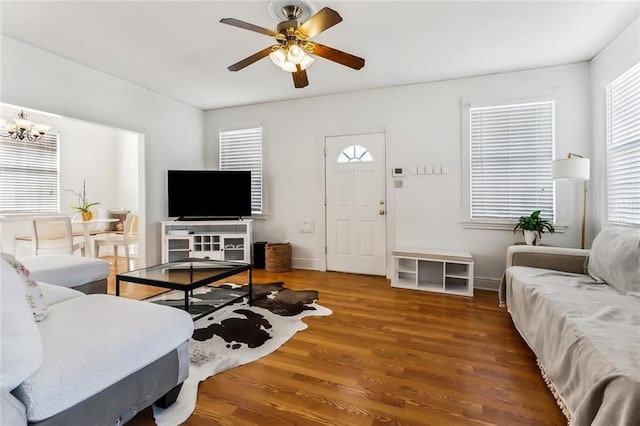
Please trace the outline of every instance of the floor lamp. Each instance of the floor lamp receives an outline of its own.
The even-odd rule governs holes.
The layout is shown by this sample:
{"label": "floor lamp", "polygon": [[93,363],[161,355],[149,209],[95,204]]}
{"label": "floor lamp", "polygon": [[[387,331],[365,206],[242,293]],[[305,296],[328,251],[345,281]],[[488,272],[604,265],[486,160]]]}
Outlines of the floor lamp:
{"label": "floor lamp", "polygon": [[572,153],[569,153],[567,158],[555,160],[552,163],[552,178],[555,180],[583,180],[583,208],[582,219],[581,242],[581,248],[585,248],[585,226],[586,212],[587,190],[587,182],[590,178],[590,160],[580,155]]}

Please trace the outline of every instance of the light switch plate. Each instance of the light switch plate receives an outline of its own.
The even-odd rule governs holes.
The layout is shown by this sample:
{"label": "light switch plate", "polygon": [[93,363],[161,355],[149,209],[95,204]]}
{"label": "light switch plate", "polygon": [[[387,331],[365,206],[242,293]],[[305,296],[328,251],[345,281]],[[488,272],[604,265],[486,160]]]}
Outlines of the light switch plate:
{"label": "light switch plate", "polygon": [[298,222],[298,228],[300,233],[313,233],[314,231],[314,221],[311,219],[303,219]]}

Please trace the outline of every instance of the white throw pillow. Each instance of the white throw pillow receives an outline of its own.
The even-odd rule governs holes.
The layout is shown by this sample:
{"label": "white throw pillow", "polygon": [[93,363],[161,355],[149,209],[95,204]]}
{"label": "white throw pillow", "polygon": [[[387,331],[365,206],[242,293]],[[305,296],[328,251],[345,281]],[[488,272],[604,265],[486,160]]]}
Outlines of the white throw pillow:
{"label": "white throw pillow", "polygon": [[25,287],[21,278],[12,265],[2,256],[0,261],[0,385],[2,390],[12,390],[30,376],[40,367],[43,357],[43,351],[40,333],[25,297]]}
{"label": "white throw pillow", "polygon": [[45,319],[48,312],[46,303],[41,290],[37,282],[26,267],[12,255],[4,253],[0,253],[0,258],[4,259],[10,266],[12,266],[21,279],[25,287],[25,297],[32,311],[35,321],[39,322]]}

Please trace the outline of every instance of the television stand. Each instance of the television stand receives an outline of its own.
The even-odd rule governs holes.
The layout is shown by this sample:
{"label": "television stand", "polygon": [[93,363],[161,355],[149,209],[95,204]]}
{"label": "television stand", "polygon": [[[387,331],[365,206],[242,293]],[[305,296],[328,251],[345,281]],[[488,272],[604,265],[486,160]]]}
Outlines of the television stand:
{"label": "television stand", "polygon": [[240,221],[245,220],[241,217],[209,217],[187,216],[182,216],[174,220],[177,222],[181,222],[202,221]]}
{"label": "television stand", "polygon": [[198,218],[194,220],[181,220],[161,221],[161,239],[162,263],[176,261],[188,258],[202,258],[215,260],[234,261],[246,263],[251,263],[252,232],[252,225],[253,219],[246,219]]}

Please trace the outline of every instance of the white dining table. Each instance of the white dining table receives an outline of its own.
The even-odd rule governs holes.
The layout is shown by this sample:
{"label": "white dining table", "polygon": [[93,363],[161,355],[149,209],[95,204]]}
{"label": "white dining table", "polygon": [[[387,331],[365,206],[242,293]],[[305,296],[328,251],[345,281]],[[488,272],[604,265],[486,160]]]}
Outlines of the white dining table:
{"label": "white dining table", "polygon": [[90,236],[90,232],[93,226],[98,224],[119,222],[119,219],[115,218],[95,218],[87,221],[83,220],[79,217],[75,217],[71,220],[73,224],[81,224],[83,229],[83,233],[85,249],[85,256],[89,257],[93,257],[93,248],[91,244]]}

